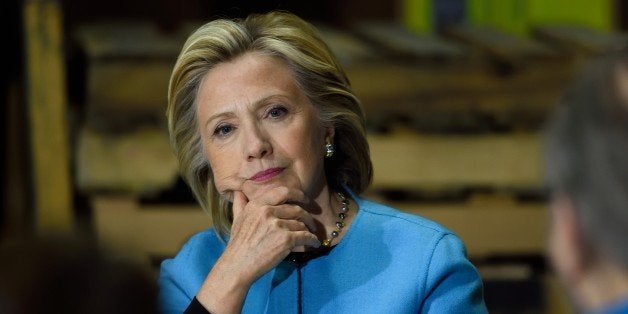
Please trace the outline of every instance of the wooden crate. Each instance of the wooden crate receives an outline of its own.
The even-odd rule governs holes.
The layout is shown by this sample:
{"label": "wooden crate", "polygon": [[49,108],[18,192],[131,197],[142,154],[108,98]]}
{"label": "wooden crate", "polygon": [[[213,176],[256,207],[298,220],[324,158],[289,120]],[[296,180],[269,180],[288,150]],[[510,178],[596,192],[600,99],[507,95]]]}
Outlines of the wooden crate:
{"label": "wooden crate", "polygon": [[97,196],[101,192],[140,195],[151,194],[170,187],[175,183],[178,173],[176,160],[170,146],[167,131],[156,128],[145,128],[124,133],[110,134],[96,131],[90,128],[86,127],[81,129],[77,137],[75,160],[76,178],[77,188],[83,192]]}
{"label": "wooden crate", "polygon": [[81,25],[72,36],[79,50],[78,54],[84,55],[85,61],[84,75],[85,79],[85,117],[83,122],[90,127],[99,130],[118,132],[142,126],[165,125],[165,111],[167,100],[167,88],[171,71],[185,38],[180,33],[162,34],[155,25],[147,23],[121,23],[110,22]]}
{"label": "wooden crate", "polygon": [[473,186],[503,188],[537,188],[542,185],[541,164],[541,139],[537,133],[521,133],[456,136],[448,135],[422,135],[412,132],[399,132],[386,135],[372,135],[368,136],[371,152],[371,157],[375,168],[373,188],[378,189],[441,189]]}
{"label": "wooden crate", "polygon": [[[471,260],[479,265],[493,257],[545,256],[548,220],[543,194],[541,126],[579,65],[567,44],[548,33],[519,41],[482,30],[458,30],[446,38],[418,37],[388,24],[347,34],[333,29],[320,29],[345,67],[355,92],[362,102],[367,115],[371,153],[375,171],[373,183],[364,197],[437,221],[458,234],[465,243]],[[191,235],[211,226],[211,219],[195,204],[148,204],[141,201],[143,196],[154,195],[172,186],[177,179],[176,165],[170,150],[163,122],[168,77],[183,39],[179,34],[162,35],[150,26],[136,25],[122,33],[119,26],[111,27],[85,28],[79,37],[87,56],[86,119],[78,137],[75,156],[78,188],[89,196],[93,214],[93,226],[101,242],[127,256],[153,266],[163,258],[173,256]],[[560,313],[565,306],[555,289],[555,281],[549,281],[547,292],[553,296],[548,307],[551,313]],[[524,198],[527,192],[537,198]]]}
{"label": "wooden crate", "polygon": [[478,196],[470,201],[449,203],[445,202],[403,202],[381,199],[380,201],[401,210],[411,213],[436,221],[454,232],[464,241],[471,259],[480,261],[495,256],[523,256],[542,255],[546,250],[546,240],[548,224],[548,214],[545,203],[533,203],[519,202],[508,196],[492,196]]}
{"label": "wooden crate", "polygon": [[[420,52],[421,45],[401,53],[414,56],[399,60],[386,60],[385,46],[363,46],[332,30],[323,30],[324,34],[335,40],[334,49],[344,50],[343,61],[356,94],[363,102],[371,129],[385,132],[373,132],[368,135],[375,172],[373,184],[366,195],[396,207],[433,219],[458,233],[466,243],[471,255],[478,258],[496,254],[543,254],[546,221],[543,201],[521,202],[516,199],[519,192],[542,189],[541,162],[541,141],[538,128],[574,69],[569,62],[544,62],[541,68],[525,55],[517,54],[516,64],[532,64],[505,75],[491,67],[494,56],[475,51],[470,63],[460,63],[466,54],[455,53],[432,63],[434,51]],[[122,37],[119,27],[88,27],[78,36],[87,54],[87,118],[77,137],[76,164],[78,188],[89,195],[94,213],[94,225],[101,240],[146,261],[162,256],[172,256],[190,235],[210,225],[209,218],[195,205],[146,205],[138,201],[142,196],[155,194],[173,185],[177,178],[177,171],[164,128],[163,114],[167,80],[181,40],[176,34],[166,37],[148,26],[135,26]],[[406,191],[412,193],[448,193],[466,189],[474,192],[470,198],[453,200],[404,200],[386,197],[390,191]],[[147,121],[135,120],[147,115],[162,118]],[[403,33],[397,40],[414,40]],[[476,189],[489,190],[488,195],[478,194]]]}
{"label": "wooden crate", "polygon": [[172,257],[180,248],[190,236],[211,226],[211,218],[196,205],[142,205],[137,198],[130,196],[98,196],[91,199],[91,204],[93,212],[95,230],[99,240],[106,246],[116,251],[117,253],[147,265],[155,266],[154,262],[166,257]]}
{"label": "wooden crate", "polygon": [[[482,136],[456,138],[444,137],[420,137],[414,133],[384,137],[369,136],[375,170],[374,181],[366,196],[409,212],[421,215],[439,222],[459,234],[466,243],[472,256],[479,257],[495,254],[541,254],[544,250],[544,239],[547,222],[544,204],[539,202],[528,203],[516,201],[512,191],[531,190],[541,187],[539,145],[538,135]],[[92,202],[97,233],[104,242],[119,246],[145,258],[146,254],[171,256],[190,234],[209,226],[209,218],[196,206],[142,206],[132,187],[125,191],[129,196],[110,197],[105,194],[94,194]],[[466,199],[445,202],[431,201],[426,202],[402,201],[382,197],[386,191],[395,190],[436,192],[462,188],[471,186],[490,187],[497,192],[486,195],[475,193]],[[85,163],[86,167],[104,167],[92,172],[91,190],[107,190],[114,186],[122,187],[126,185],[128,175],[119,175],[117,183],[112,181],[116,163]],[[135,160],[127,158],[124,162],[128,171],[147,161],[142,158]],[[151,149],[145,142],[134,145],[134,150]],[[98,173],[103,175],[102,179],[94,178]],[[100,181],[100,188],[94,185]]]}

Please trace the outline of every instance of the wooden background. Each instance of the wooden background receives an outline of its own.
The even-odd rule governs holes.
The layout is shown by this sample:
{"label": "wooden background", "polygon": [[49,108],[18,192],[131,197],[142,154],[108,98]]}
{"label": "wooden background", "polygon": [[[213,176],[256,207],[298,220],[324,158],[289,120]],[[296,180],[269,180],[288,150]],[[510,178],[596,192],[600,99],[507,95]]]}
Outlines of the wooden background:
{"label": "wooden background", "polygon": [[[345,1],[300,4],[275,2],[177,2],[119,1],[45,1],[5,2],[6,26],[19,35],[8,36],[18,51],[6,62],[8,71],[3,81],[5,124],[3,131],[4,200],[0,230],[2,235],[86,231],[98,238],[99,242],[156,270],[161,259],[172,256],[191,234],[212,226],[209,217],[196,205],[178,175],[167,137],[164,115],[168,77],[185,36],[202,22],[216,16],[240,16],[275,8],[288,9],[313,22],[344,65],[352,85],[367,114],[371,155],[375,168],[374,182],[364,196],[437,221],[456,232],[465,242],[470,257],[484,277],[488,303],[493,313],[561,313],[570,311],[545,264],[546,210],[547,192],[542,181],[542,125],[565,87],[587,59],[626,41],[624,2],[611,0],[613,26],[605,30],[585,25],[529,25],[525,34],[515,34],[497,26],[467,20],[429,26],[412,24],[417,18],[403,9],[420,7],[430,1]],[[494,3],[490,1],[468,1],[466,5]],[[419,10],[415,15],[430,14]]]}

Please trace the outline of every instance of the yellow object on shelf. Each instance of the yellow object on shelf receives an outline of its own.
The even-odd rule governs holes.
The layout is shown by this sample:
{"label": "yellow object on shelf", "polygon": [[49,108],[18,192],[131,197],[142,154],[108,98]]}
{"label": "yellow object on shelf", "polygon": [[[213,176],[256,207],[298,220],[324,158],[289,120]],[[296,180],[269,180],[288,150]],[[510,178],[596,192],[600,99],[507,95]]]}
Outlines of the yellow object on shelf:
{"label": "yellow object on shelf", "polygon": [[403,24],[411,30],[417,33],[422,34],[432,33],[433,29],[432,24],[433,24],[432,5],[432,0],[402,0],[402,14]]}
{"label": "yellow object on shelf", "polygon": [[[598,0],[594,1],[582,0],[556,0],[552,1],[540,0],[466,0],[463,5],[465,12],[465,23],[475,26],[486,26],[493,27],[505,32],[517,35],[527,35],[532,28],[537,26],[558,25],[578,26],[603,31],[612,31],[615,27],[614,23],[613,0]],[[437,16],[435,10],[437,1],[444,0],[403,0],[402,5],[402,15],[403,23],[410,29],[418,33],[434,33]]]}
{"label": "yellow object on shelf", "polygon": [[478,26],[490,26],[512,34],[525,35],[535,26],[564,25],[585,27],[603,31],[612,31],[613,25],[612,0],[591,1],[583,0],[556,0],[552,1],[540,0],[467,0],[467,16],[470,24]]}

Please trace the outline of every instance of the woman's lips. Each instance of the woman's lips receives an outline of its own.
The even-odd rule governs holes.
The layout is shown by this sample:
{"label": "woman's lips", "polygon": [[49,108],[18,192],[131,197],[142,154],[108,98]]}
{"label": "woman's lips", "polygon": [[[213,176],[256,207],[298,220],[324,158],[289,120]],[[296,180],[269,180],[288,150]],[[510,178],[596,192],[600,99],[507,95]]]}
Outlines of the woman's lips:
{"label": "woman's lips", "polygon": [[261,171],[256,174],[249,179],[253,181],[259,183],[267,181],[273,178],[281,173],[284,169],[285,168],[270,168],[263,171]]}

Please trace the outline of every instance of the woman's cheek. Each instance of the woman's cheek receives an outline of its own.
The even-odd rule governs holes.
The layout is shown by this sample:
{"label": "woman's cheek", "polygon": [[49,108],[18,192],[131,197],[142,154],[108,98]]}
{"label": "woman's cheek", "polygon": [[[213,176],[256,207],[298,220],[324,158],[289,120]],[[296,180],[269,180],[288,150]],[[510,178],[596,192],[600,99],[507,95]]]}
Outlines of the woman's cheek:
{"label": "woman's cheek", "polygon": [[[218,167],[212,167],[213,183],[215,186],[218,193],[225,197],[226,197],[235,190],[241,190],[243,181],[238,175],[237,168],[223,161],[223,162],[212,163],[216,165],[221,165]],[[228,199],[232,199],[230,195]]]}

